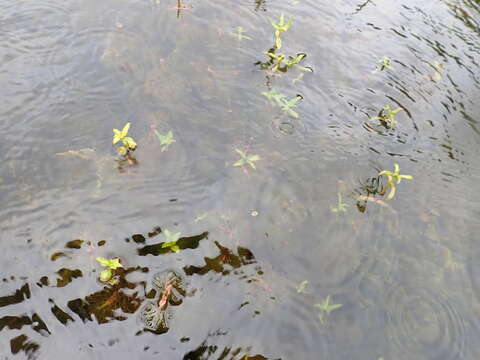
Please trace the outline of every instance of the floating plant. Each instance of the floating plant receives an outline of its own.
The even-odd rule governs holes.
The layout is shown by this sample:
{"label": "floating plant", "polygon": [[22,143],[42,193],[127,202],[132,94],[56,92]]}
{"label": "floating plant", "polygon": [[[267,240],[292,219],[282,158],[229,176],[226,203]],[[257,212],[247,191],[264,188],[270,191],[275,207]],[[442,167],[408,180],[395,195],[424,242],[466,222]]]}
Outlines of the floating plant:
{"label": "floating plant", "polygon": [[173,251],[175,252],[179,252],[180,251],[180,247],[178,246],[177,242],[180,237],[180,232],[175,233],[171,233],[169,230],[165,229],[163,232],[165,236],[166,240],[162,245],[162,248],[168,248]]}
{"label": "floating plant", "polygon": [[387,128],[395,129],[397,122],[395,118],[396,114],[403,110],[403,108],[398,108],[393,110],[389,105],[387,105],[379,112],[378,116],[373,117],[372,119],[376,119],[381,121]]}
{"label": "floating plant", "polygon": [[115,283],[115,279],[113,279],[113,273],[116,269],[121,268],[123,268],[123,266],[120,262],[120,258],[108,259],[101,257],[97,257],[96,259],[100,264],[102,266],[106,268],[107,269],[102,270],[99,277],[100,281],[105,282],[107,282],[111,284]]}
{"label": "floating plant", "polygon": [[414,178],[410,175],[403,175],[399,173],[400,169],[399,165],[396,162],[394,165],[394,171],[382,170],[384,171],[379,172],[379,176],[384,175],[387,177],[387,183],[390,188],[390,191],[386,199],[387,200],[392,200],[396,192],[396,185],[400,183],[402,179],[412,180]]}
{"label": "floating plant", "polygon": [[137,146],[137,145],[133,138],[127,136],[130,127],[130,123],[128,122],[123,128],[121,131],[117,129],[113,129],[114,134],[112,143],[114,145],[120,141],[121,141],[123,145],[118,148],[117,151],[120,155],[127,155],[129,151],[134,151]]}
{"label": "floating plant", "polygon": [[284,14],[281,14],[280,18],[278,23],[276,23],[272,20],[270,18],[268,19],[271,25],[274,27],[275,31],[275,45],[277,49],[280,49],[282,45],[282,41],[280,36],[282,32],[286,32],[290,28],[292,24],[291,19],[286,24]]}
{"label": "floating plant", "polygon": [[387,57],[380,58],[382,59],[376,58],[378,59],[378,63],[377,68],[371,73],[374,73],[385,70],[385,69],[394,70],[394,69],[391,65],[391,59]]}

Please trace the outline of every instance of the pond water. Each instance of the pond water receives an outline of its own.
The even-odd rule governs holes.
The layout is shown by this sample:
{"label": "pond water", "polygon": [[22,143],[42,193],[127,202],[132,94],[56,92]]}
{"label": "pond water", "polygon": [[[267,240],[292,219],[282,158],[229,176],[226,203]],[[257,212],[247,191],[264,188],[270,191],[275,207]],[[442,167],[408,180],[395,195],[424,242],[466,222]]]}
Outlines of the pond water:
{"label": "pond water", "polygon": [[[0,260],[0,359],[264,359],[450,360],[480,358],[480,185],[480,3],[476,0],[345,0],[334,2],[319,0],[106,0],[102,1],[4,0],[0,6],[0,99],[1,161],[0,166]],[[113,129],[122,129],[127,122],[137,147],[124,157],[115,153],[120,144],[112,145]],[[97,258],[117,259],[122,266],[107,273],[110,283],[98,280],[106,273]]]}

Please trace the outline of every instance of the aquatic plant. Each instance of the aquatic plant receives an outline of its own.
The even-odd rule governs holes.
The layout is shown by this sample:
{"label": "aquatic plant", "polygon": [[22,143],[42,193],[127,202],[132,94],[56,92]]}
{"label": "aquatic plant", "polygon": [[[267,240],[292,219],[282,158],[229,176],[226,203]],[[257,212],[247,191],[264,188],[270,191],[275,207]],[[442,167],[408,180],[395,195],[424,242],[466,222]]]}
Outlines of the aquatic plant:
{"label": "aquatic plant", "polygon": [[167,132],[168,133],[164,135],[160,134],[156,129],[155,132],[155,133],[160,143],[162,152],[166,151],[170,145],[176,141],[173,136],[173,132],[171,130]]}
{"label": "aquatic plant", "polygon": [[120,155],[126,155],[130,150],[134,151],[137,146],[137,144],[132,137],[127,137],[130,126],[130,122],[128,122],[123,128],[121,131],[117,129],[113,129],[114,134],[112,143],[114,145],[120,141],[121,141],[123,145],[118,148],[117,151]]}
{"label": "aquatic plant", "polygon": [[347,204],[342,202],[342,200],[341,193],[337,193],[338,201],[337,206],[335,207],[331,207],[331,210],[332,212],[337,214],[341,212],[347,212],[347,209],[345,209],[349,206]]}
{"label": "aquatic plant", "polygon": [[277,49],[273,48],[265,53],[270,57],[270,60],[266,62],[262,63],[260,62],[256,64],[260,64],[262,69],[271,69],[272,71],[276,71],[287,72],[289,68],[296,67],[303,71],[309,72],[313,72],[313,69],[310,67],[301,66],[300,63],[308,55],[305,53],[299,53],[294,56],[288,56],[288,60],[286,60],[287,56],[285,54],[281,53],[277,55],[275,52]]}
{"label": "aquatic plant", "polygon": [[169,316],[168,312],[162,309],[156,304],[152,302],[147,302],[147,303],[140,313],[140,317],[146,327],[144,328],[153,332],[162,333],[168,331],[168,322]]}
{"label": "aquatic plant", "polygon": [[179,252],[180,251],[180,247],[178,246],[177,242],[180,237],[181,232],[173,233],[168,230],[166,228],[163,232],[165,236],[166,240],[162,245],[162,248],[168,248],[173,251],[175,252]]}
{"label": "aquatic plant", "polygon": [[433,79],[436,81],[440,81],[442,78],[442,71],[446,69],[446,67],[442,64],[441,64],[437,61],[435,61],[433,65],[430,65],[434,68],[435,72],[433,76]]}
{"label": "aquatic plant", "polygon": [[[281,66],[286,55],[282,54],[276,55],[274,52],[270,51],[266,54],[271,58],[270,62],[267,62],[267,64],[272,65],[273,65],[272,70],[274,71],[279,70],[285,72],[287,71],[287,68],[285,64],[283,67]],[[268,69],[268,65],[267,66]]]}
{"label": "aquatic plant", "polygon": [[383,124],[389,128],[393,129],[396,127],[397,123],[396,118],[395,120],[395,115],[405,109],[398,107],[400,108],[394,109],[396,110],[391,109],[390,105],[386,105],[379,113],[378,116],[373,117],[372,119],[375,119],[380,120]]}
{"label": "aquatic plant", "polygon": [[252,40],[251,37],[243,34],[247,32],[243,29],[243,28],[239,26],[237,28],[235,33],[232,33],[232,35],[237,36],[239,41],[243,40],[241,39]]}
{"label": "aquatic plant", "polygon": [[266,92],[262,92],[261,94],[267,98],[272,104],[273,100],[278,106],[280,106],[284,103],[282,102],[286,97],[286,96],[275,89],[270,90],[272,91]]}
{"label": "aquatic plant", "polygon": [[386,200],[392,200],[396,192],[396,185],[400,183],[402,179],[412,180],[414,176],[408,175],[403,175],[399,173],[400,169],[399,165],[396,162],[394,165],[394,171],[382,170],[384,171],[379,172],[379,176],[384,175],[387,177],[387,183],[390,188],[390,192],[387,196]]}
{"label": "aquatic plant", "polygon": [[289,100],[284,99],[280,100],[282,101],[281,109],[287,114],[292,117],[297,119],[299,116],[297,112],[291,109],[295,107],[296,107],[298,102],[303,99],[303,96],[297,94],[295,97]]}
{"label": "aquatic plant", "polygon": [[392,66],[391,65],[391,59],[387,57],[380,58],[382,59],[377,58],[379,64],[377,67],[372,73],[377,73],[375,72],[386,70],[384,69],[394,70]]}
{"label": "aquatic plant", "polygon": [[280,49],[282,45],[281,34],[282,32],[286,32],[290,28],[292,24],[291,19],[289,19],[288,23],[285,23],[285,19],[284,14],[281,14],[280,18],[278,23],[276,23],[272,20],[270,18],[268,19],[271,25],[274,27],[275,31],[275,45],[277,49]]}
{"label": "aquatic plant", "polygon": [[289,58],[290,59],[285,61],[285,65],[290,68],[295,66],[296,67],[303,71],[312,72],[314,70],[310,67],[306,67],[299,65],[302,60],[307,57],[307,53],[299,53],[294,56],[288,56]]}
{"label": "aquatic plant", "polygon": [[302,280],[296,288],[297,292],[298,293],[307,293],[306,288],[308,286],[309,282],[308,280]]}
{"label": "aquatic plant", "polygon": [[260,160],[260,157],[257,155],[248,155],[244,152],[236,148],[235,150],[241,157],[241,159],[234,163],[233,166],[243,166],[246,164],[250,165],[251,168],[256,169],[254,162]]}
{"label": "aquatic plant", "polygon": [[321,323],[324,324],[325,320],[325,318],[329,316],[331,312],[338,309],[344,305],[340,304],[331,304],[330,301],[330,295],[328,295],[321,303],[313,305],[318,308],[319,308],[321,312],[320,311],[319,318]]}
{"label": "aquatic plant", "polygon": [[120,258],[108,259],[101,257],[97,257],[96,259],[100,264],[102,266],[106,268],[107,269],[102,270],[99,277],[100,281],[104,282],[115,283],[114,279],[112,279],[113,274],[113,270],[114,271],[119,268],[123,268],[123,266],[120,262]]}

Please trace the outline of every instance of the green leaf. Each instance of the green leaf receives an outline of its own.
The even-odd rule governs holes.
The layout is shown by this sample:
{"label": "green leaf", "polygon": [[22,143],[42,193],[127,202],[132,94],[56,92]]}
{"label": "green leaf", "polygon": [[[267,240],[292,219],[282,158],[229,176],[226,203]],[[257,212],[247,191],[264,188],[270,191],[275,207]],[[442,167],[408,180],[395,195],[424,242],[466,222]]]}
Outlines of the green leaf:
{"label": "green leaf", "polygon": [[121,134],[122,138],[126,137],[128,133],[130,126],[130,122],[128,122],[123,128],[121,132]]}
{"label": "green leaf", "polygon": [[117,150],[118,154],[122,156],[126,155],[128,150],[127,147],[123,146],[120,146]]}
{"label": "green leaf", "polygon": [[314,306],[318,308],[328,316],[331,312],[343,306],[342,304],[330,304],[330,295],[326,297],[323,302],[319,304],[315,304]]}
{"label": "green leaf", "polygon": [[181,233],[179,232],[175,233],[171,233],[169,230],[165,229],[164,232],[165,237],[168,243],[169,242],[176,242],[180,237]]}
{"label": "green leaf", "polygon": [[175,252],[179,252],[180,248],[177,244],[177,242],[180,237],[180,232],[175,233],[171,233],[171,232],[165,228],[164,233],[166,240],[162,245],[162,248],[168,248]]}
{"label": "green leaf", "polygon": [[246,162],[242,159],[239,160],[232,165],[236,167],[240,166],[243,166],[245,163]]}
{"label": "green leaf", "polygon": [[114,145],[119,141],[123,138],[122,137],[121,132],[117,129],[113,129],[114,135],[112,144]]}
{"label": "green leaf", "polygon": [[137,145],[137,143],[133,140],[134,139],[130,137],[126,137],[122,140],[124,144],[125,145],[131,149],[135,149]]}
{"label": "green leaf", "polygon": [[107,282],[111,280],[112,276],[112,273],[111,269],[105,269],[101,271],[99,279],[103,282]]}
{"label": "green leaf", "polygon": [[123,265],[119,262],[120,260],[119,258],[109,259],[108,259],[101,257],[97,257],[96,259],[100,264],[101,266],[106,267],[112,270],[116,270],[118,268],[123,268]]}
{"label": "green leaf", "polygon": [[309,283],[309,281],[308,280],[304,280],[297,286],[296,291],[297,289],[297,293],[307,293],[306,290],[306,288]]}
{"label": "green leaf", "polygon": [[170,145],[176,141],[173,136],[173,132],[171,130],[167,132],[168,133],[164,135],[160,134],[156,129],[155,131],[156,135],[159,141],[160,141],[161,149],[162,152],[166,151]]}

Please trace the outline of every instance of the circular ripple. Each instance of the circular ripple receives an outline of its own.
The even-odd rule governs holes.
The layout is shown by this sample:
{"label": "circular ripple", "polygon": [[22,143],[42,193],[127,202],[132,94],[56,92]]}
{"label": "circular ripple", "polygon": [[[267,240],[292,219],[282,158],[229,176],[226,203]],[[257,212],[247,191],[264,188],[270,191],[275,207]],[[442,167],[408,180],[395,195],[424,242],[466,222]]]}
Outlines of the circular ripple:
{"label": "circular ripple", "polygon": [[465,322],[452,303],[442,294],[425,289],[408,287],[396,287],[387,295],[387,332],[395,353],[394,359],[423,359],[440,360],[461,359],[464,351],[466,327]]}

